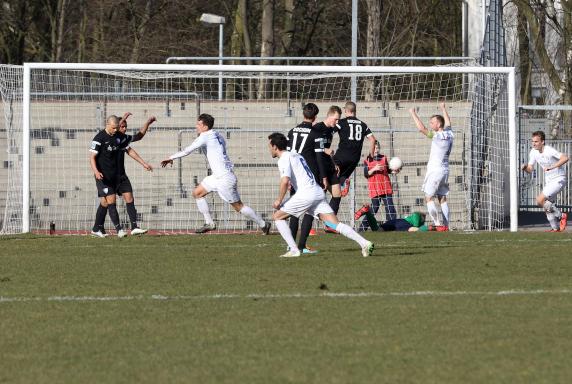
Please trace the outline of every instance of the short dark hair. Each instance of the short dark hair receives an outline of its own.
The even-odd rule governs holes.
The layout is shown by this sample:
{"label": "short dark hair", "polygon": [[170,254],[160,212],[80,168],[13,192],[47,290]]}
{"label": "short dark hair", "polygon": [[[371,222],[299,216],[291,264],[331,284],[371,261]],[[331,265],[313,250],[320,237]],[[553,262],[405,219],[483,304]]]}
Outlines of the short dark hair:
{"label": "short dark hair", "polygon": [[337,113],[341,115],[342,112],[339,106],[334,105],[330,107],[327,113],[327,115],[331,115],[337,112]]}
{"label": "short dark hair", "polygon": [[532,137],[536,136],[540,137],[541,141],[545,141],[545,133],[542,131],[535,131],[532,133]]}
{"label": "short dark hair", "polygon": [[213,128],[214,124],[214,118],[212,115],[208,114],[200,114],[197,120],[200,121],[207,126],[209,130]]}
{"label": "short dark hair", "polygon": [[285,135],[282,134],[282,133],[276,132],[269,135],[268,138],[269,139],[272,146],[276,146],[279,150],[286,150],[288,145],[288,140]]}
{"label": "short dark hair", "polygon": [[304,105],[303,110],[303,114],[304,118],[309,119],[313,119],[318,115],[319,111],[319,110],[316,104],[312,103],[308,103]]}
{"label": "short dark hair", "polygon": [[444,128],[445,124],[445,121],[443,116],[441,115],[436,114],[436,115],[431,116],[431,120],[432,118],[436,118],[439,122],[442,128]]}

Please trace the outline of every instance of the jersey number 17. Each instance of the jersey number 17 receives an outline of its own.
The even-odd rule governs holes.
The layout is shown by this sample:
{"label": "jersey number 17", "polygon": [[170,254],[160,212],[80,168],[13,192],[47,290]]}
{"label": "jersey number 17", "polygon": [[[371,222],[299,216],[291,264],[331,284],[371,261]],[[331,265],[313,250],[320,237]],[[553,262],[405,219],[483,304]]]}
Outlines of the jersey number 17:
{"label": "jersey number 17", "polygon": [[[293,132],[293,138],[292,142],[291,151],[296,153],[300,153],[302,149],[303,149],[307,139],[308,135],[307,133],[303,133]],[[298,135],[300,135],[301,139],[300,145],[298,146],[297,147],[298,141]]]}

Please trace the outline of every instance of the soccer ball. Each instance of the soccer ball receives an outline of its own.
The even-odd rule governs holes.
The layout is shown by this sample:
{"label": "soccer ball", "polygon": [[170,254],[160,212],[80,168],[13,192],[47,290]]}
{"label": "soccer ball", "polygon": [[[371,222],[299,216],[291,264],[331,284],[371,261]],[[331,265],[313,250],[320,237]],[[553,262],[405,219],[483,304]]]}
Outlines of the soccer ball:
{"label": "soccer ball", "polygon": [[396,157],[392,157],[389,162],[389,166],[390,170],[394,171],[398,171],[402,168],[403,164],[400,158]]}

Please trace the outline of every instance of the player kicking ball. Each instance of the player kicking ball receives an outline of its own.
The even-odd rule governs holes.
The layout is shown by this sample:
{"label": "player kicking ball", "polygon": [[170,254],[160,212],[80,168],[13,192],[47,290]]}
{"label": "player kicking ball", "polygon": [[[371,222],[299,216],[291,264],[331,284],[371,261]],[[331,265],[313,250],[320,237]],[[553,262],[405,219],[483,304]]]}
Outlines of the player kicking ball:
{"label": "player kicking ball", "polygon": [[[276,210],[273,215],[277,229],[289,247],[289,251],[279,257],[299,257],[301,253],[293,237],[286,220],[291,216],[300,217],[306,213],[320,218],[328,227],[357,242],[360,246],[364,257],[371,256],[375,245],[361,236],[349,226],[339,222],[331,207],[326,200],[324,192],[319,185],[303,157],[296,153],[287,151],[288,139],[282,133],[273,133],[268,137],[269,141],[268,145],[270,153],[273,158],[279,158],[278,163],[281,178],[278,198],[274,202],[272,207]],[[298,192],[285,202],[284,199],[288,190],[289,184]]]}
{"label": "player kicking ball", "polygon": [[220,133],[212,129],[214,125],[214,117],[208,114],[202,114],[197,118],[196,127],[197,137],[190,146],[162,161],[160,166],[172,165],[174,159],[187,156],[197,149],[202,148],[207,158],[212,174],[204,178],[199,185],[194,189],[193,194],[199,210],[203,215],[205,220],[205,225],[195,231],[198,233],[204,233],[216,229],[216,225],[213,220],[205,197],[210,193],[216,191],[222,199],[228,203],[238,212],[258,224],[265,235],[269,233],[272,224],[262,219],[253,209],[241,202],[237,187],[237,179],[233,171],[233,165],[227,153],[225,140]]}
{"label": "player kicking ball", "polygon": [[545,173],[545,184],[543,190],[536,198],[538,206],[543,208],[551,227],[550,232],[559,232],[564,231],[567,225],[567,214],[558,209],[554,203],[557,194],[565,187],[567,180],[564,166],[569,160],[568,156],[559,152],[554,148],[545,144],[545,134],[541,131],[536,131],[532,133],[532,149],[529,155],[529,161],[521,167],[523,171],[530,173],[532,172],[536,163],[540,165]]}

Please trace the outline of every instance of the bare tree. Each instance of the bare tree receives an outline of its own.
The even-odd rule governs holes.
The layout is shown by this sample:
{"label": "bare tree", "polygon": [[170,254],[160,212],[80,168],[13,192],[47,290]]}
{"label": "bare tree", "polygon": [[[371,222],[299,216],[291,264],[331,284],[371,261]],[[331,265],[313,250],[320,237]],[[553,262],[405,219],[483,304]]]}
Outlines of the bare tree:
{"label": "bare tree", "polygon": [[[366,5],[368,17],[367,22],[366,53],[367,56],[372,57],[380,55],[381,16],[382,0],[367,0]],[[367,79],[364,85],[364,90],[365,98],[368,102],[374,99],[375,87],[375,78]],[[368,65],[376,65],[375,60],[369,60]]]}
{"label": "bare tree", "polygon": [[[263,4],[261,26],[261,49],[260,56],[262,60],[260,62],[261,65],[267,65],[271,62],[262,58],[264,58],[273,56],[274,50],[274,0],[263,0]],[[257,98],[262,99],[266,97],[268,89],[269,83],[264,77],[266,75],[262,74],[261,75],[259,82]]]}

